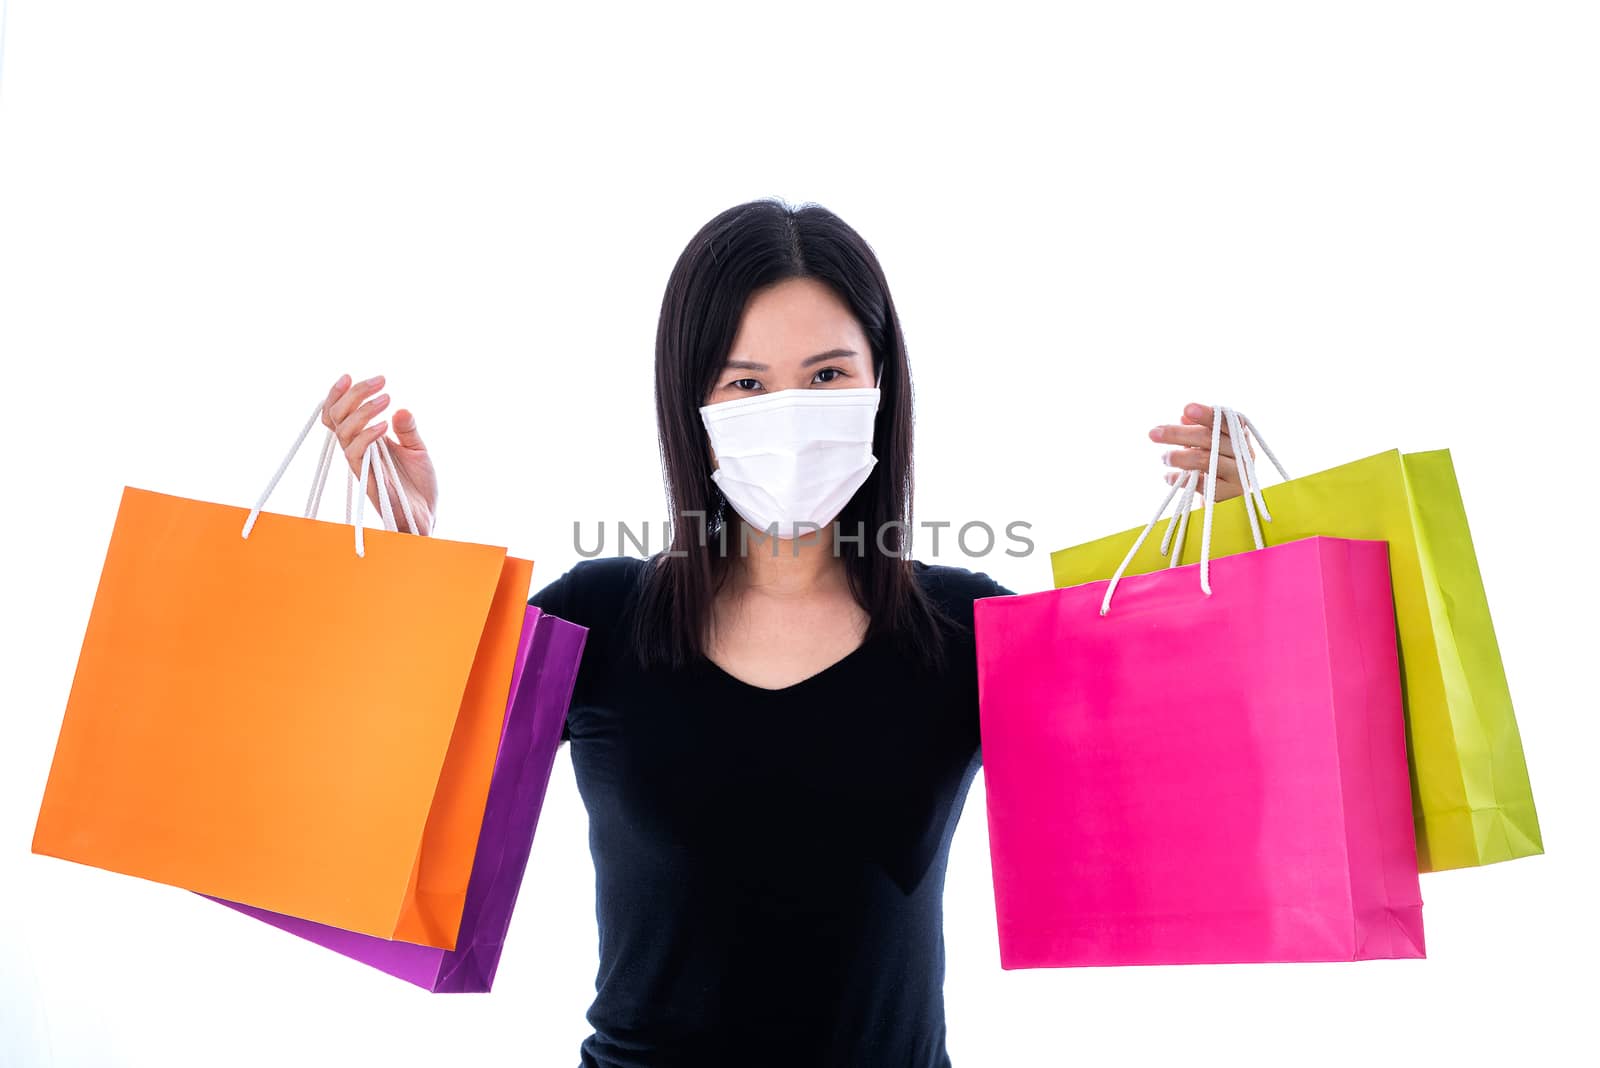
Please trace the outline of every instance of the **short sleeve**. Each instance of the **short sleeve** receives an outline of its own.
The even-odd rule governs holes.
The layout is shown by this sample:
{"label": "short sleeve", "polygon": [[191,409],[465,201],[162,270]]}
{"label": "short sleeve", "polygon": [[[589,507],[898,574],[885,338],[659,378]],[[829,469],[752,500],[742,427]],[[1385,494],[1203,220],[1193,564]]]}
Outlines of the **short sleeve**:
{"label": "short sleeve", "polygon": [[1009,589],[982,572],[976,572],[975,576],[980,582],[980,587],[976,595],[975,599],[991,596],[1014,595],[1015,591]]}
{"label": "short sleeve", "polygon": [[561,740],[570,740],[572,726],[584,707],[602,698],[601,688],[617,627],[617,619],[631,596],[644,561],[628,557],[601,557],[582,561],[532,595],[527,603],[555,617],[587,628],[588,634],[583,649],[567,718],[563,725]]}
{"label": "short sleeve", "polygon": [[[572,623],[588,626],[579,616],[584,614],[575,594],[575,567],[529,596],[528,605],[540,608],[542,612]],[[580,659],[579,667],[567,716],[563,722],[560,740],[564,742],[570,740],[572,708],[584,700],[586,676],[591,673],[588,663],[592,660],[591,649],[597,643],[586,640]]]}
{"label": "short sleeve", "polygon": [[991,596],[1010,595],[1014,592],[996,581],[986,573],[948,565],[929,565],[920,561],[914,561],[913,568],[924,588],[937,602],[945,613],[958,622],[963,630],[970,632],[974,623],[973,602]]}

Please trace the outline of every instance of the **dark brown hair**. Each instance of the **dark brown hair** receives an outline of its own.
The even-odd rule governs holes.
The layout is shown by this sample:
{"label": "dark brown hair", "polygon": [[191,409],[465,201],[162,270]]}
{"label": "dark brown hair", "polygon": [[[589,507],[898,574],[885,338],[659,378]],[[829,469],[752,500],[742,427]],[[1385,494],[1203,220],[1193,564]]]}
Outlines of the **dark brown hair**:
{"label": "dark brown hair", "polygon": [[[905,550],[911,525],[912,463],[912,401],[903,334],[883,271],[869,245],[837,215],[813,203],[793,208],[776,197],[733,206],[714,217],[690,240],[671,271],[661,308],[656,342],[655,391],[660,451],[669,511],[668,551],[656,555],[646,569],[635,607],[635,647],[645,665],[681,667],[702,657],[714,596],[739,552],[738,517],[726,507],[727,524],[736,530],[723,539],[707,526],[716,518],[721,497],[711,479],[712,455],[698,410],[723,369],[751,295],[766,287],[791,278],[812,278],[827,284],[848,305],[868,340],[882,395],[874,430],[875,468],[835,520],[845,535],[838,542],[854,597],[871,617],[865,641],[887,637],[930,667],[943,661],[942,625],[950,622],[918,584]],[[764,542],[752,541],[752,552],[771,550]]]}

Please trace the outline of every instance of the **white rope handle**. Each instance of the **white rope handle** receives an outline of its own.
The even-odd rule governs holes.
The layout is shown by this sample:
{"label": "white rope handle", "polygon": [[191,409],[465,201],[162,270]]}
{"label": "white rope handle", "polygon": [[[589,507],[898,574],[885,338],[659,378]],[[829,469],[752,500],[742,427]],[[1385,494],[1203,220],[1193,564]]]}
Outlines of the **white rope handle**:
{"label": "white rope handle", "polygon": [[[388,445],[386,437],[381,437],[367,447],[379,449],[387,466],[379,465],[380,473],[386,471],[393,480],[403,513],[412,532],[416,532],[417,526],[408,496],[405,492],[397,464]],[[305,517],[314,518],[319,510],[331,457],[336,451],[336,435],[330,427],[326,437],[316,482],[307,503]],[[351,489],[356,477],[353,470],[347,470],[347,486],[345,522],[350,524],[353,504]],[[384,510],[385,529],[396,532],[399,528],[391,510]],[[387,496],[386,487],[380,478],[379,483],[380,496]]]}
{"label": "white rope handle", "polygon": [[[376,450],[370,445],[363,453],[360,480],[360,491],[357,498],[356,511],[356,520],[354,524],[357,556],[364,556],[364,510],[367,497],[366,488]],[[386,524],[391,517],[386,490],[383,485],[381,469],[379,473],[378,486],[382,517]]]}
{"label": "white rope handle", "polygon": [[1181,551],[1185,540],[1186,530],[1199,477],[1199,471],[1190,471],[1182,483],[1184,491],[1178,502],[1177,510],[1172,521],[1169,521],[1160,549],[1162,555],[1167,555],[1174,542],[1174,527],[1176,527],[1176,543],[1177,551],[1171,553],[1168,565],[1169,568],[1178,566],[1182,555]]}
{"label": "white rope handle", "polygon": [[1106,616],[1116,588],[1147,538],[1181,488],[1183,494],[1161,544],[1161,553],[1165,556],[1174,545],[1174,527],[1176,531],[1176,551],[1172,552],[1168,567],[1178,566],[1194,495],[1198,491],[1202,497],[1203,515],[1200,574],[1202,592],[1209,596],[1211,592],[1209,569],[1216,478],[1222,425],[1226,419],[1237,463],[1253,540],[1257,550],[1265,547],[1257,511],[1262,519],[1271,522],[1247,436],[1252,436],[1284,480],[1290,477],[1250,420],[1227,406],[1213,407],[1212,436],[1208,469],[1203,479],[1197,471],[1191,471],[1185,479],[1175,483],[1110,580],[1099,613]]}
{"label": "white rope handle", "polygon": [[319,461],[317,474],[307,501],[304,518],[313,518],[316,514],[322,498],[335,449],[336,437],[331,428],[324,441],[324,446]]}
{"label": "white rope handle", "polygon": [[[356,555],[364,557],[364,510],[368,480],[373,464],[377,464],[377,485],[381,517],[386,530],[398,531],[387,487],[386,471],[392,478],[404,514],[412,532],[417,530],[414,514],[386,439],[381,436],[367,447],[363,454],[360,479],[360,502],[352,518],[352,494],[356,477],[353,471],[347,470],[345,522],[354,525]],[[248,516],[241,533],[242,538],[248,538],[263,507],[321,415],[323,402],[319,399],[309,418]],[[330,428],[325,439],[316,474],[304,513],[306,518],[313,518],[319,508],[332,458],[336,451],[336,433]]]}
{"label": "white rope handle", "polygon": [[[1176,512],[1169,522],[1160,550],[1162,555],[1167,556],[1174,542],[1175,527],[1177,551],[1170,554],[1168,568],[1179,566],[1194,494],[1200,479],[1199,471],[1190,471],[1183,482],[1184,492],[1178,503]],[[1261,484],[1253,456],[1247,445],[1245,451],[1237,457],[1241,465],[1241,477],[1244,488],[1253,488],[1253,500],[1262,517],[1271,522],[1271,517],[1261,491]],[[1272,452],[1257,428],[1241,413],[1233,412],[1236,421],[1230,421],[1230,435],[1236,441],[1244,439],[1243,427],[1272,462],[1282,478],[1288,480],[1289,476]],[[1262,547],[1259,530],[1252,515],[1251,520],[1257,548]]]}
{"label": "white rope handle", "polygon": [[377,441],[382,459],[387,463],[387,468],[392,480],[410,531],[414,534],[419,531],[408,496],[405,491],[398,467],[389,447],[386,436],[380,435]]}

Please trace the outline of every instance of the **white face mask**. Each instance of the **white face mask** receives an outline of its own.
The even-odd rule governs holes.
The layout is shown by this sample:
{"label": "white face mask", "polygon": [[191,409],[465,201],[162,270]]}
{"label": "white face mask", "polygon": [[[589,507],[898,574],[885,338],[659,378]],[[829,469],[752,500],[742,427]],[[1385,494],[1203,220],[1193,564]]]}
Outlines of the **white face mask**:
{"label": "white face mask", "polygon": [[818,389],[796,388],[703,406],[699,409],[719,465],[711,476],[738,515],[761,533],[776,525],[778,538],[790,539],[827,527],[869,476],[877,461],[872,452],[874,424],[881,391],[877,388]]}

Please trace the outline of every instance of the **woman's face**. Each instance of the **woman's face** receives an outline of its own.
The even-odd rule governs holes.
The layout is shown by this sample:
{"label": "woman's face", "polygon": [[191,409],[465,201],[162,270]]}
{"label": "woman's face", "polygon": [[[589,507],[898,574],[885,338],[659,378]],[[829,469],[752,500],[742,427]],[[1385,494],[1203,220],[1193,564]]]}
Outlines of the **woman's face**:
{"label": "woman's face", "polygon": [[756,293],[748,303],[727,360],[703,403],[711,404],[790,389],[863,388],[875,385],[870,346],[849,307],[826,284],[811,278],[793,278],[770,286]]}

